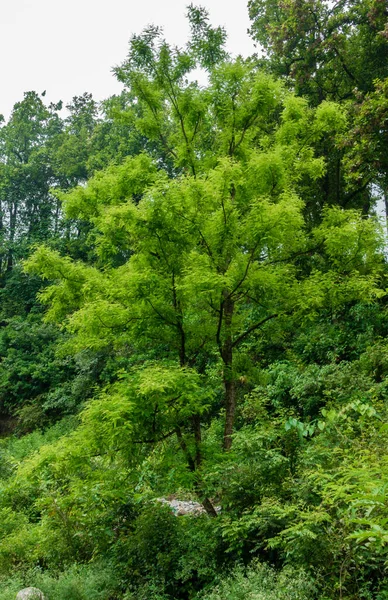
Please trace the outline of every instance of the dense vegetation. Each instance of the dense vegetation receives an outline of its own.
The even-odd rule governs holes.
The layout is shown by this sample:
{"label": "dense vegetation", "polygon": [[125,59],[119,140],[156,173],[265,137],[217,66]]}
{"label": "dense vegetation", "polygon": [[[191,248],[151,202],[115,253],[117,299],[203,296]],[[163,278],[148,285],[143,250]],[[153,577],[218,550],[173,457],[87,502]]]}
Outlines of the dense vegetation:
{"label": "dense vegetation", "polygon": [[[0,130],[0,579],[0,600],[11,600],[22,586],[36,585],[52,600],[233,600],[388,599],[388,341],[386,235],[376,215],[376,203],[388,205],[388,14],[385,1],[369,0],[346,2],[250,0],[251,34],[266,50],[265,57],[231,58],[225,51],[226,32],[210,25],[205,9],[188,7],[192,36],[184,49],[170,46],[156,26],[131,39],[128,56],[115,73],[123,85],[123,93],[98,105],[89,94],[73,98],[64,118],[61,103],[47,106],[43,96],[28,91]],[[200,501],[205,510],[202,515],[176,517],[161,497]],[[193,74],[198,67],[207,74],[207,85],[199,85]]]}

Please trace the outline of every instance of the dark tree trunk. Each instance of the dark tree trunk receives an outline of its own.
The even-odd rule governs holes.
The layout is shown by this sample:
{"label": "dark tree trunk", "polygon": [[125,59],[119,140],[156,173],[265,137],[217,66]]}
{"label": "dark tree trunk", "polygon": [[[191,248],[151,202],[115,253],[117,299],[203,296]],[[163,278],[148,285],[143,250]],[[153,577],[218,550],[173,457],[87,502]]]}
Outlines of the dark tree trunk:
{"label": "dark tree trunk", "polygon": [[216,517],[219,515],[218,514],[213,505],[211,501],[207,498],[203,498],[201,501],[203,506],[205,509],[208,515],[212,517]]}
{"label": "dark tree trunk", "polygon": [[224,450],[230,450],[232,443],[232,437],[234,425],[236,405],[236,389],[233,371],[233,351],[232,328],[232,324],[234,309],[234,303],[230,296],[225,294],[223,306],[224,321],[225,337],[222,346],[222,359],[224,364],[223,375],[225,394],[225,422],[223,446]]}
{"label": "dark tree trunk", "polygon": [[[205,496],[202,491],[202,483],[199,470],[202,462],[202,454],[201,447],[202,439],[200,414],[192,415],[192,422],[195,444],[195,454],[194,459],[192,456],[179,427],[176,428],[176,433],[179,445],[186,459],[189,469],[196,474],[195,486],[195,490],[199,500],[202,504],[208,515],[212,517],[216,517],[217,513],[210,499]],[[185,338],[185,333],[183,323],[183,317],[180,304],[177,298],[175,283],[175,277],[173,273],[172,280],[173,303],[176,314],[176,325],[179,337],[179,361],[182,368],[186,366],[187,362]]]}
{"label": "dark tree trunk", "polygon": [[388,187],[386,184],[383,191],[384,197],[384,204],[385,210],[386,224],[387,232],[388,230]]}
{"label": "dark tree trunk", "polygon": [[197,469],[200,468],[202,461],[201,442],[202,444],[201,426],[200,415],[197,414],[192,417],[193,428],[195,441],[195,448],[196,448],[194,461]]}
{"label": "dark tree trunk", "polygon": [[223,444],[224,450],[230,450],[232,443],[232,437],[234,426],[235,415],[236,405],[236,389],[235,382],[232,377],[227,379],[224,378],[225,394],[225,412],[226,410],[225,418],[224,439]]}
{"label": "dark tree trunk", "polygon": [[16,202],[10,202],[9,233],[9,241],[10,245],[8,253],[6,271],[9,272],[13,269],[14,261],[13,250],[13,246],[15,238],[16,233],[17,213],[17,206]]}
{"label": "dark tree trunk", "polygon": [[[206,497],[202,490],[202,483],[200,475],[198,470],[200,465],[201,460],[201,456],[199,456],[199,465],[192,457],[190,453],[180,428],[177,426],[176,431],[177,438],[181,449],[186,458],[188,466],[191,471],[196,474],[196,477],[194,485],[195,491],[197,495],[199,500],[202,504],[204,508],[209,516],[214,517],[218,516],[216,511],[210,499]],[[198,453],[199,449],[197,447],[197,461],[198,459]]]}
{"label": "dark tree trunk", "polygon": [[[3,213],[3,208],[1,200],[0,201],[0,242],[1,244],[4,233]],[[3,270],[3,254],[0,254],[0,277],[1,277]]]}

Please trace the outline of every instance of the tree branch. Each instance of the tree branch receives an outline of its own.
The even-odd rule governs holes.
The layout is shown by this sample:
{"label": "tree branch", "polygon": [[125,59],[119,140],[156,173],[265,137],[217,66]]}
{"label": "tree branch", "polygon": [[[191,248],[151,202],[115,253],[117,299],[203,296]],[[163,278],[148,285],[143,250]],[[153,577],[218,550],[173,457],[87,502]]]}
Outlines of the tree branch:
{"label": "tree branch", "polygon": [[252,333],[263,325],[270,320],[271,320],[279,316],[277,313],[269,316],[257,323],[252,326],[237,338],[233,341],[232,346],[234,348]]}

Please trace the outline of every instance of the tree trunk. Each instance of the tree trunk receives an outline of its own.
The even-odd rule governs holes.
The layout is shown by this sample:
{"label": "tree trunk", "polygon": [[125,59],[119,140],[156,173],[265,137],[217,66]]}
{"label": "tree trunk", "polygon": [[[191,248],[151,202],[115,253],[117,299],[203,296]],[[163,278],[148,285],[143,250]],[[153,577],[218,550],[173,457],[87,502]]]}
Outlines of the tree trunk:
{"label": "tree trunk", "polygon": [[[4,242],[3,236],[4,236],[3,212],[3,210],[2,202],[0,199],[0,244],[2,245]],[[0,256],[0,278],[3,272],[3,253],[1,253]]]}
{"label": "tree trunk", "polygon": [[235,382],[232,377],[227,379],[226,380],[224,376],[225,396],[225,422],[224,435],[223,446],[224,450],[230,450],[232,443],[232,437],[234,426],[235,415],[236,405],[236,389]]}
{"label": "tree trunk", "polygon": [[213,517],[217,517],[219,515],[218,514],[213,505],[211,501],[207,498],[202,498],[201,502],[206,511],[209,516]]}
{"label": "tree trunk", "polygon": [[193,427],[195,442],[195,456],[194,461],[197,469],[200,468],[202,461],[202,455],[201,448],[202,440],[201,423],[200,416],[198,413],[197,415],[193,415],[192,419]]}
{"label": "tree trunk", "polygon": [[228,295],[224,294],[224,301],[223,306],[225,330],[225,337],[222,346],[222,359],[224,364],[223,375],[225,394],[225,423],[223,445],[224,450],[230,450],[232,443],[232,437],[234,425],[236,405],[236,389],[233,371],[233,351],[232,328],[232,324],[234,309],[234,303]]}
{"label": "tree trunk", "polygon": [[59,231],[59,227],[60,207],[60,202],[57,198],[56,200],[56,204],[54,222],[54,234],[57,235]]}
{"label": "tree trunk", "polygon": [[16,202],[10,202],[9,207],[10,214],[9,219],[9,244],[10,244],[8,252],[6,272],[10,272],[13,268],[14,263],[13,256],[13,247],[16,233],[17,215],[17,206]]}
{"label": "tree trunk", "polygon": [[[202,487],[202,483],[199,472],[199,468],[201,460],[200,456],[198,465],[195,460],[193,460],[181,431],[179,427],[177,427],[176,430],[177,439],[181,449],[186,458],[188,466],[191,472],[195,473],[196,477],[194,485],[195,491],[197,495],[199,500],[202,504],[204,508],[209,516],[214,517],[218,516],[216,511],[210,499],[203,494]],[[198,453],[197,455],[197,461],[198,459]]]}
{"label": "tree trunk", "polygon": [[[196,474],[195,486],[195,490],[199,500],[209,516],[214,517],[218,516],[216,511],[210,499],[205,496],[202,491],[202,484],[200,476],[200,469],[202,461],[201,443],[202,445],[201,425],[200,414],[192,415],[192,424],[195,443],[195,455],[193,459],[179,427],[175,428],[178,441],[182,451],[186,458],[189,469]],[[185,338],[185,333],[183,325],[183,318],[180,304],[177,296],[175,282],[175,276],[173,272],[172,279],[173,304],[176,314],[176,325],[179,336],[179,361],[182,368],[187,365]]]}

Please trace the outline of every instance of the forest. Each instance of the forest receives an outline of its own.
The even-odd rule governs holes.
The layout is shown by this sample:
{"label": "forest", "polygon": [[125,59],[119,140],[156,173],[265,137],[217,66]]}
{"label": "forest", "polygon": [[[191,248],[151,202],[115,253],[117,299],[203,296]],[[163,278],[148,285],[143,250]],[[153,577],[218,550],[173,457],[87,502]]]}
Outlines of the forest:
{"label": "forest", "polygon": [[[226,50],[227,31],[211,23],[206,9],[191,5],[186,10],[191,33],[184,48],[171,45],[157,24],[131,37],[127,55],[113,73],[122,85],[122,93],[97,103],[88,91],[67,104],[46,102],[45,94],[27,91],[0,128],[0,600],[14,600],[19,589],[37,586],[49,600],[388,600],[388,241],[388,8],[385,0],[250,0],[247,8],[258,53],[248,58],[230,56]],[[179,502],[198,508],[181,516],[172,507]]]}

